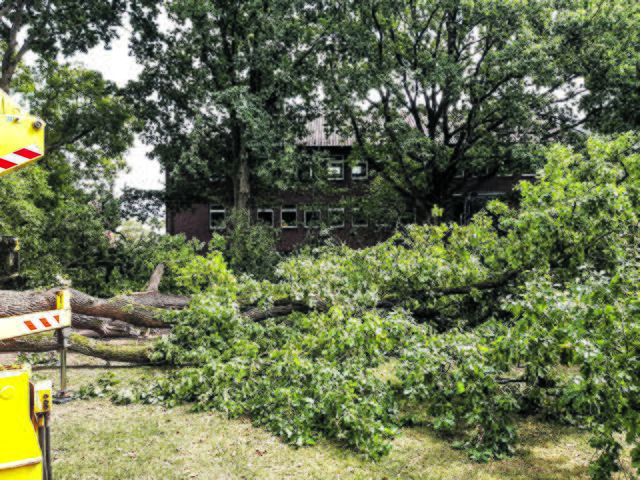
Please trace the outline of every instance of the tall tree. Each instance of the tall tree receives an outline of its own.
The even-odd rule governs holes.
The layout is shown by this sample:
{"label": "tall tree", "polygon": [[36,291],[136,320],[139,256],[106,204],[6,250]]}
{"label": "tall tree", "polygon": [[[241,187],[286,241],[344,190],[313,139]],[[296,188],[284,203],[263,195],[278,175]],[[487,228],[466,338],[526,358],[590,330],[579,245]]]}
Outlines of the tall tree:
{"label": "tall tree", "polygon": [[32,52],[39,57],[55,58],[58,53],[69,55],[78,52],[84,52],[102,42],[109,43],[117,34],[117,28],[121,23],[127,4],[126,0],[1,0],[0,5],[0,34],[2,66],[1,64],[0,88],[7,92],[20,63],[28,52]]}
{"label": "tall tree", "polygon": [[595,112],[586,123],[587,129],[598,132],[610,133],[640,130],[640,4],[634,1],[624,0],[616,1],[600,2],[599,8],[586,15],[580,12],[575,13],[568,18],[566,28],[568,33],[577,32],[585,39],[576,51],[584,78],[584,94],[580,99],[580,109]]}
{"label": "tall tree", "polygon": [[252,190],[286,186],[286,180],[296,173],[296,140],[305,134],[306,120],[314,115],[314,102],[317,97],[314,72],[318,54],[328,34],[328,28],[320,23],[324,11],[301,0],[263,0],[250,2],[222,0],[173,0],[165,4],[170,26],[164,33],[150,17],[159,12],[141,7],[133,13],[132,23],[137,33],[133,43],[136,54],[145,67],[139,82],[131,86],[132,92],[144,102],[140,109],[148,123],[144,135],[154,146],[153,152],[168,174],[167,193],[171,207],[187,206],[196,201],[207,201],[211,192],[233,192],[225,200],[241,210],[249,206]]}
{"label": "tall tree", "polygon": [[346,4],[343,21],[334,23],[333,33],[324,58],[326,105],[334,125],[355,133],[358,152],[415,208],[423,221],[435,203],[447,209],[460,182],[490,177],[498,173],[531,172],[540,166],[540,145],[559,140],[567,142],[580,136],[573,130],[582,125],[596,126],[595,120],[612,107],[616,98],[598,74],[613,76],[616,61],[628,66],[635,43],[625,44],[624,30],[638,24],[639,5],[606,0],[585,9],[585,2],[557,2],[551,1],[519,2],[448,0],[357,0]]}

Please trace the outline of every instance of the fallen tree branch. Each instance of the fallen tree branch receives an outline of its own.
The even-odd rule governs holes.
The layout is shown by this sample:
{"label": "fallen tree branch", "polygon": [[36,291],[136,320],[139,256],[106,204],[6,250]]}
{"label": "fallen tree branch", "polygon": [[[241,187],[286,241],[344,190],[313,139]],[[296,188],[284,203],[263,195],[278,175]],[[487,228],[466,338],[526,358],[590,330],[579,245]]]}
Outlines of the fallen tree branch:
{"label": "fallen tree branch", "polygon": [[[67,365],[66,369],[77,370],[100,370],[104,369],[108,370],[119,369],[132,369],[146,367],[154,367],[159,365],[155,363],[147,363],[145,364],[136,364],[114,365],[105,364],[99,365]],[[41,371],[58,370],[59,366],[36,365],[31,367],[31,371]],[[180,366],[174,366],[179,368]]]}
{"label": "fallen tree branch", "polygon": [[[153,349],[153,344],[141,345],[115,345],[86,338],[76,333],[72,333],[69,338],[70,342],[69,350],[81,354],[110,361],[115,361],[129,363],[152,363],[150,356]],[[45,334],[46,335],[36,335],[0,341],[0,352],[6,353],[25,352],[43,352],[56,351],[60,349],[59,345],[53,337]]]}
{"label": "fallen tree branch", "polygon": [[117,320],[112,320],[108,318],[98,317],[72,313],[72,327],[77,330],[89,330],[95,332],[99,337],[120,338],[128,338],[139,337],[141,332],[127,323]]}
{"label": "fallen tree branch", "polygon": [[329,307],[327,303],[321,300],[316,300],[312,307],[303,302],[294,302],[286,303],[286,300],[280,300],[271,308],[265,310],[256,308],[248,310],[242,313],[242,316],[247,319],[253,321],[261,321],[272,318],[290,315],[291,313],[296,312],[308,313],[310,311],[315,311],[324,312],[328,311]]}
{"label": "fallen tree branch", "polygon": [[157,293],[159,290],[159,286],[163,276],[164,272],[164,265],[159,263],[156,267],[145,290],[146,292],[153,293]]}
{"label": "fallen tree branch", "polygon": [[[324,301],[316,297],[311,307],[307,303],[296,301],[292,301],[287,298],[281,298],[274,302],[274,306],[268,309],[251,308],[251,305],[245,305],[241,308],[243,317],[252,321],[262,321],[271,318],[286,316],[294,312],[308,313],[310,311],[314,311],[325,312],[329,310],[329,305]],[[499,288],[506,285],[521,273],[516,271],[507,273],[499,279],[479,282],[472,284],[455,287],[434,288],[430,292],[434,293],[438,296],[442,296],[468,294],[473,290],[489,290]],[[393,297],[385,297],[376,304],[375,308],[387,310],[395,308],[399,301]],[[422,316],[434,316],[439,311],[421,306],[415,313]]]}
{"label": "fallen tree branch", "polygon": [[499,288],[504,286],[519,275],[520,271],[513,271],[507,273],[498,279],[479,282],[473,284],[455,287],[436,288],[432,290],[439,296],[463,294],[469,294],[473,290],[489,290]]}

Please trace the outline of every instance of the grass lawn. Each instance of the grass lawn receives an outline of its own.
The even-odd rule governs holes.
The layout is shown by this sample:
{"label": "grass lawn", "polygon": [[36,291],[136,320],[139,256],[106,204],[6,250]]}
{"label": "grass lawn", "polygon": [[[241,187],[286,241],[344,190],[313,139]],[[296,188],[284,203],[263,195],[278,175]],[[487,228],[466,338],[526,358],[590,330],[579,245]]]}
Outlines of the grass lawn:
{"label": "grass lawn", "polygon": [[[405,428],[394,440],[392,453],[379,462],[371,462],[363,456],[332,442],[320,442],[316,447],[296,448],[283,444],[280,440],[261,429],[253,427],[248,419],[229,420],[219,413],[193,413],[186,407],[172,409],[142,405],[117,406],[104,399],[76,400],[65,405],[55,406],[52,421],[53,466],[55,479],[279,479],[393,479],[397,478],[444,479],[545,479],[587,478],[587,467],[594,454],[588,445],[588,436],[578,430],[551,426],[533,421],[522,420],[519,426],[521,438],[516,456],[505,461],[481,464],[469,461],[463,452],[452,449],[447,441],[440,438],[427,428]],[[76,390],[105,371],[101,368],[93,370],[69,370],[70,387]],[[123,382],[149,374],[150,369],[111,369]],[[101,365],[102,361],[71,355],[70,364],[91,363]],[[37,377],[57,379],[57,370],[43,370],[36,373]]]}

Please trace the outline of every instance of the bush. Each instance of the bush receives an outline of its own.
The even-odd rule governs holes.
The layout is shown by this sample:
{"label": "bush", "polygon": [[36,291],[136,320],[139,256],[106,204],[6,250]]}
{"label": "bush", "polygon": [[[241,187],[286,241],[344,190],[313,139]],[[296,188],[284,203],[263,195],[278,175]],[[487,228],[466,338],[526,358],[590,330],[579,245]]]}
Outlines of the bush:
{"label": "bush", "polygon": [[225,260],[231,269],[237,274],[248,274],[259,280],[274,278],[274,271],[276,266],[282,258],[276,249],[280,233],[279,229],[262,223],[253,224],[250,220],[249,211],[234,210],[224,223],[225,235],[215,234],[209,245],[210,250],[218,250],[223,252]]}

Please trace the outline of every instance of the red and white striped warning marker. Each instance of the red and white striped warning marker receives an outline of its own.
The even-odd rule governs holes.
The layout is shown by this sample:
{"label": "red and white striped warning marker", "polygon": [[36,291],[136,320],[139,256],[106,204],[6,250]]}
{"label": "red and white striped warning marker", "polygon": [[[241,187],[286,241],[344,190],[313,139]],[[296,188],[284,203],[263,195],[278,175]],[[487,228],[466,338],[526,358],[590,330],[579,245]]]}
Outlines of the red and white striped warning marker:
{"label": "red and white striped warning marker", "polygon": [[13,317],[0,318],[0,340],[8,338],[12,338],[67,327],[71,325],[71,310],[53,310],[49,311],[39,312]]}
{"label": "red and white striped warning marker", "polygon": [[31,319],[23,320],[24,324],[30,332],[33,331],[46,329],[52,327],[52,325],[60,325],[60,315],[52,314],[47,314],[40,316],[42,315],[35,316]]}
{"label": "red and white striped warning marker", "polygon": [[30,145],[32,146],[25,147],[8,154],[3,155],[0,159],[0,172],[5,171],[42,156],[42,154],[36,145]]}

